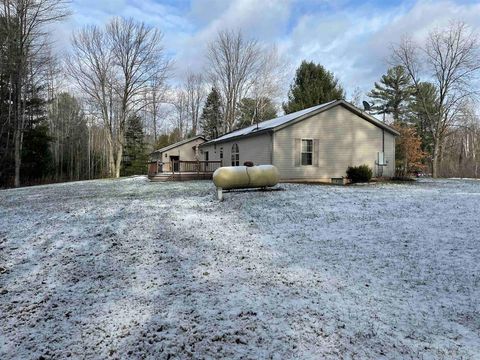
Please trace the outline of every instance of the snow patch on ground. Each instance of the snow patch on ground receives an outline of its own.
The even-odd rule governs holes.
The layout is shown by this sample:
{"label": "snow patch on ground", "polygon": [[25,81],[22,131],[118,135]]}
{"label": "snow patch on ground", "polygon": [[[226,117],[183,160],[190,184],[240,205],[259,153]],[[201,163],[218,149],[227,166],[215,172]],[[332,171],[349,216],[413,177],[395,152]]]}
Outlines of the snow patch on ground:
{"label": "snow patch on ground", "polygon": [[290,184],[281,184],[282,192],[228,192],[223,203],[216,201],[213,185],[209,182],[150,183],[143,176],[124,179],[89,181],[0,191],[0,359],[25,359],[78,357],[95,358],[298,358],[421,358],[425,359],[476,358],[480,352],[480,202],[480,182],[466,180],[421,180],[412,184],[383,184],[361,187],[344,187]]}

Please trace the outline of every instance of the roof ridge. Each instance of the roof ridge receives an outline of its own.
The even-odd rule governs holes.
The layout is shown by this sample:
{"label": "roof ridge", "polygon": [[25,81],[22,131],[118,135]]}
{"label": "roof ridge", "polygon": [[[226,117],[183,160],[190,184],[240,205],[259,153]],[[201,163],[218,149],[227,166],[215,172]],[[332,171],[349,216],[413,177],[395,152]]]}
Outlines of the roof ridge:
{"label": "roof ridge", "polygon": [[204,136],[202,135],[197,135],[197,136],[182,140],[169,145],[163,147],[159,149],[153,151],[152,153],[157,152],[163,152],[177,146],[182,145],[191,141],[195,140],[199,138],[206,140]]}
{"label": "roof ridge", "polygon": [[[304,109],[291,113],[280,116],[251,125],[241,129],[236,129],[224,134],[218,138],[207,141],[207,143],[213,143],[221,141],[230,138],[236,137],[237,135],[231,135],[236,133],[239,136],[244,136],[254,132],[258,129],[259,131],[262,130],[273,129],[281,125],[285,124],[298,118],[306,115],[311,112],[315,111],[323,107],[325,107],[341,100],[333,100],[328,102],[320,104]],[[272,124],[272,126],[261,126],[264,125],[267,123]]]}

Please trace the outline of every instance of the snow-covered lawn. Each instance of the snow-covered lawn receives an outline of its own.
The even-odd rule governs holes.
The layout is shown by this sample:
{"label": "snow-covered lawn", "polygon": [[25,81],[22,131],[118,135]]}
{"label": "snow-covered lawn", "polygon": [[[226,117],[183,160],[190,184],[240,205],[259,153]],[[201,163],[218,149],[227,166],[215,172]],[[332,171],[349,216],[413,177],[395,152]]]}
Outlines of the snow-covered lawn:
{"label": "snow-covered lawn", "polygon": [[480,181],[457,180],[423,181],[413,184],[339,187],[329,186],[281,184],[284,191],[229,193],[222,204],[215,200],[211,182],[150,183],[143,177],[124,179],[83,182],[0,191],[0,359],[121,358],[125,359],[194,358],[333,358],[380,358],[467,359],[480,358]]}

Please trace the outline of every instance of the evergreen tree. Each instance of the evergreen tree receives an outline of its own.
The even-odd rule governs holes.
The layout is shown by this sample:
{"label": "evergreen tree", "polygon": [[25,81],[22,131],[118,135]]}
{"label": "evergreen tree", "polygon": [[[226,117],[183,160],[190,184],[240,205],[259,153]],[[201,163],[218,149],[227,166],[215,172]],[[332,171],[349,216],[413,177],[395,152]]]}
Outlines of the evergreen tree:
{"label": "evergreen tree", "polygon": [[238,119],[236,125],[237,128],[242,128],[267,120],[275,118],[277,115],[277,111],[271,100],[268,98],[262,98],[257,100],[250,98],[243,98],[238,105]]}
{"label": "evergreen tree", "polygon": [[155,144],[155,149],[159,149],[163,148],[180,141],[182,140],[182,137],[179,129],[178,128],[174,128],[170,133],[166,133],[162,134],[157,137],[157,141]]}
{"label": "evergreen tree", "polygon": [[157,140],[155,144],[155,150],[160,149],[169,145],[173,143],[171,141],[170,143],[170,138],[169,134],[159,134],[161,135],[157,136]]}
{"label": "evergreen tree", "polygon": [[343,99],[345,95],[344,91],[335,77],[333,73],[325,69],[322,65],[311,62],[303,61],[297,71],[293,82],[290,87],[288,98],[288,102],[283,104],[283,108],[286,114],[290,113],[334,100]]}
{"label": "evergreen tree", "polygon": [[387,70],[387,74],[383,75],[379,83],[375,82],[373,90],[367,95],[373,100],[374,104],[372,110],[374,114],[392,114],[394,122],[405,121],[408,112],[409,102],[413,92],[410,79],[403,66],[396,66]]}
{"label": "evergreen tree", "polygon": [[50,149],[50,143],[52,139],[49,135],[49,129],[45,120],[44,120],[30,127],[25,130],[24,139],[25,142],[22,151],[22,164],[21,173],[25,184],[34,184],[44,181],[52,175],[53,167],[53,161]]}
{"label": "evergreen tree", "polygon": [[436,130],[431,128],[431,123],[428,118],[427,111],[431,116],[435,116],[438,112],[438,94],[434,85],[427,82],[423,82],[419,84],[418,89],[413,95],[412,100],[409,105],[409,116],[410,114],[409,122],[416,126],[418,135],[422,138],[422,149],[432,154],[433,150],[433,134]]}
{"label": "evergreen tree", "polygon": [[28,125],[25,129],[22,153],[22,160],[21,173],[24,183],[29,184],[34,184],[43,181],[52,174],[53,163],[50,148],[50,144],[52,140],[49,134],[49,129],[46,114],[46,103],[44,99],[33,95],[26,103],[26,116],[29,120]]}
{"label": "evergreen tree", "polygon": [[208,139],[213,139],[217,137],[222,134],[223,124],[223,117],[221,107],[221,101],[220,94],[214,86],[211,91],[207,97],[202,113],[200,121],[203,131],[203,135]]}
{"label": "evergreen tree", "polygon": [[145,152],[145,146],[142,119],[136,115],[128,118],[127,123],[127,127],[125,137],[125,145],[122,166],[122,176],[126,176],[144,174],[146,173],[146,168],[147,156]]}
{"label": "evergreen tree", "polygon": [[169,135],[169,145],[180,141],[184,139],[182,131],[177,127],[173,129],[173,130]]}

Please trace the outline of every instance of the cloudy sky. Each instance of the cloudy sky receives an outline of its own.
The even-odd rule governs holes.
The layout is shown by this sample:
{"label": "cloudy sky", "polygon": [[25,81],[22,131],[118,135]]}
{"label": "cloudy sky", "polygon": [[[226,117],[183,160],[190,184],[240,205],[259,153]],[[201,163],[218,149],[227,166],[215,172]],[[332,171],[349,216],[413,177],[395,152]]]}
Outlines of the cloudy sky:
{"label": "cloudy sky", "polygon": [[158,28],[164,33],[164,46],[175,62],[174,82],[180,81],[187,71],[200,71],[204,65],[204,49],[209,40],[213,38],[218,30],[227,28],[240,29],[246,34],[268,44],[276,44],[283,58],[291,65],[289,78],[293,78],[294,70],[303,59],[317,62],[334,72],[350,95],[357,86],[365,92],[371,89],[373,83],[386,71],[389,47],[405,34],[421,39],[433,28],[447,25],[453,19],[464,21],[478,31],[480,27],[480,1],[409,1],[375,0],[369,1],[325,0],[156,0],[72,0],[73,14],[67,22],[59,26],[60,44],[67,46],[71,32],[87,24],[100,24],[117,15],[134,17]]}

